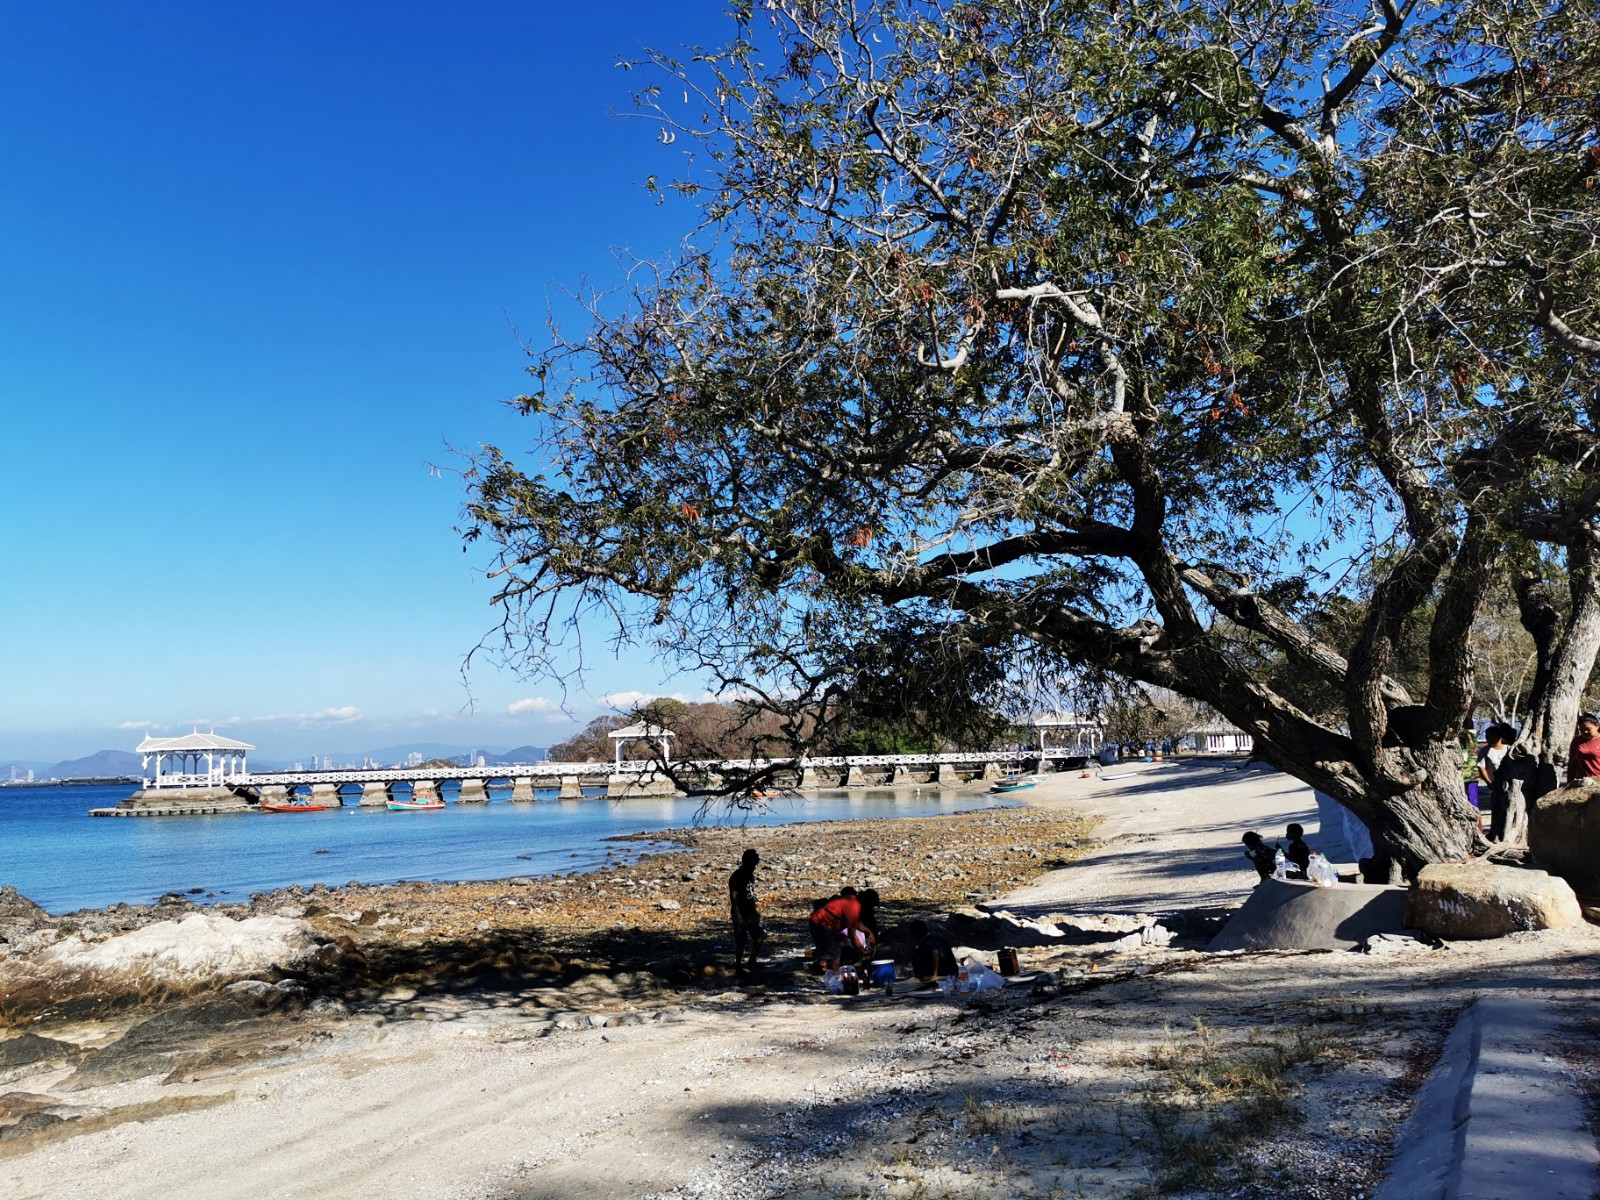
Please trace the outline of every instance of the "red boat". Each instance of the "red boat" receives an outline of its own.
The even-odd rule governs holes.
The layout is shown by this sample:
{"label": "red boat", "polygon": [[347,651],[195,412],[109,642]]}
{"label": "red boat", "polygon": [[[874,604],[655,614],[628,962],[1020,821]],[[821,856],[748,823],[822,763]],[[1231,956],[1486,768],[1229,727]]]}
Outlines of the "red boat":
{"label": "red boat", "polygon": [[307,802],[303,803],[271,803],[263,802],[258,806],[262,811],[273,812],[297,812],[328,811],[332,806]]}

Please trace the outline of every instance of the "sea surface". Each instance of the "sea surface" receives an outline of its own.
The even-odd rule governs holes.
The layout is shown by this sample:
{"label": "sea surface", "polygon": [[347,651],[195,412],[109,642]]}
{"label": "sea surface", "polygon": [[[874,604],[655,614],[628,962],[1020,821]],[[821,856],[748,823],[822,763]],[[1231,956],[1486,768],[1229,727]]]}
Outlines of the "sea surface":
{"label": "sea surface", "polygon": [[996,798],[985,793],[950,793],[936,787],[821,792],[770,801],[761,812],[703,812],[699,799],[635,798],[613,801],[596,794],[579,801],[557,801],[542,794],[536,802],[513,804],[493,788],[489,804],[449,805],[440,812],[405,812],[352,808],[300,814],[240,813],[185,817],[90,818],[89,808],[113,806],[132,792],[131,786],[0,787],[0,885],[9,885],[54,914],[119,902],[147,903],[168,892],[182,892],[198,903],[244,901],[253,893],[291,885],[468,880],[580,872],[672,848],[664,843],[606,842],[615,836],[702,824],[761,826],[803,821],[936,815],[992,806]]}

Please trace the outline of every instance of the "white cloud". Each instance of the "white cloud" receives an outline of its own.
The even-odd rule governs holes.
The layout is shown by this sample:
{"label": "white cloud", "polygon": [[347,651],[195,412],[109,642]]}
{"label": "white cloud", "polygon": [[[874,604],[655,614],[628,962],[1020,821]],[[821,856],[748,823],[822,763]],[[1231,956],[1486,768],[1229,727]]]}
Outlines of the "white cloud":
{"label": "white cloud", "polygon": [[549,720],[559,719],[565,715],[561,705],[556,701],[542,697],[533,697],[515,700],[506,707],[506,715],[514,716],[536,714],[545,714]]}
{"label": "white cloud", "polygon": [[361,709],[355,706],[347,705],[330,707],[315,713],[285,714],[269,714],[253,718],[253,723],[284,723],[298,725],[302,727],[325,724],[349,724],[363,719],[364,714]]}
{"label": "white cloud", "polygon": [[156,728],[155,723],[150,721],[124,721],[115,727],[120,730],[146,730]]}

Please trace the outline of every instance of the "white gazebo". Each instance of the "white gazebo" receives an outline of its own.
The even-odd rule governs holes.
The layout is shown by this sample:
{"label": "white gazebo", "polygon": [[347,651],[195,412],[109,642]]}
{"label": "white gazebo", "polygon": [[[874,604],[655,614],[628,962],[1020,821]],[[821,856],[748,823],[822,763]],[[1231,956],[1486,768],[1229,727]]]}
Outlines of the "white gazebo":
{"label": "white gazebo", "polygon": [[137,748],[143,769],[148,769],[154,759],[154,778],[144,782],[148,788],[218,786],[248,782],[247,754],[255,746],[210,732],[201,735],[196,728],[191,734],[168,738],[145,737]]}
{"label": "white gazebo", "polygon": [[639,722],[612,731],[609,735],[615,745],[615,761],[618,768],[622,765],[624,743],[631,740],[644,740],[656,742],[661,750],[663,762],[670,763],[670,740],[676,735],[662,726],[646,722]]}
{"label": "white gazebo", "polygon": [[1034,728],[1037,734],[1041,753],[1049,749],[1061,749],[1075,755],[1093,756],[1099,748],[1103,735],[1103,727],[1091,718],[1070,712],[1052,711],[1036,714],[1024,723]]}

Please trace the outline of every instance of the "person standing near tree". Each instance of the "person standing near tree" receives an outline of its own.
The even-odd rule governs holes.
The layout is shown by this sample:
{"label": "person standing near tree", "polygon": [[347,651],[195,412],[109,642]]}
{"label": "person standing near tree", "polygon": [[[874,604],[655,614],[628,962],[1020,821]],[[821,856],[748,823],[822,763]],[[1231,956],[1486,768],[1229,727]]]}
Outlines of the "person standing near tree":
{"label": "person standing near tree", "polygon": [[751,848],[744,851],[740,865],[729,877],[730,918],[733,926],[736,970],[741,972],[747,969],[744,962],[744,950],[749,947],[749,968],[753,969],[764,939],[764,935],[755,897],[755,869],[760,861],[758,852]]}
{"label": "person standing near tree", "polygon": [[1478,767],[1480,782],[1480,802],[1483,785],[1488,785],[1490,800],[1490,816],[1488,836],[1491,841],[1504,840],[1509,803],[1509,791],[1510,773],[1507,762],[1510,741],[1515,738],[1517,731],[1508,724],[1498,722],[1489,726],[1485,733],[1486,746],[1478,753]]}

